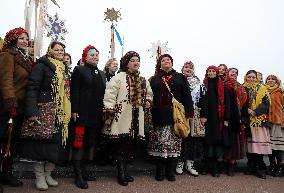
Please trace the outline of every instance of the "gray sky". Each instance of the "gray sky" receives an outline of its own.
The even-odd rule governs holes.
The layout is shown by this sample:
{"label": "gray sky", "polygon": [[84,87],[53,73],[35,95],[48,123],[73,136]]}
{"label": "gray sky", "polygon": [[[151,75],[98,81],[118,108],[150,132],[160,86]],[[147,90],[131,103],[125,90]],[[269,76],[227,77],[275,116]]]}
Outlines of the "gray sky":
{"label": "gray sky", "polygon": [[[141,57],[141,73],[147,77],[151,76],[154,72],[155,60],[147,50],[151,47],[151,42],[168,41],[169,52],[174,60],[174,69],[180,71],[182,64],[187,60],[192,60],[196,67],[196,74],[203,80],[205,69],[210,65],[226,64],[230,67],[237,67],[240,73],[239,79],[242,83],[244,73],[251,68],[263,72],[265,77],[272,72],[284,80],[284,60],[280,57],[284,55],[284,0],[177,0],[173,1],[167,0],[76,0],[57,0],[61,7],[60,9],[49,3],[47,13],[52,15],[57,12],[60,18],[66,20],[66,27],[69,32],[66,36],[66,49],[72,56],[74,65],[81,56],[83,48],[90,44],[98,48],[100,52],[100,58],[99,67],[102,69],[109,56],[110,32],[110,24],[103,21],[105,12],[107,8],[121,9],[122,19],[118,24],[118,30],[121,36],[125,36],[125,51],[133,50],[138,52]],[[15,27],[24,26],[24,6],[25,0],[1,0],[0,35],[3,39],[7,31]],[[121,58],[121,48],[116,40],[116,57]],[[45,38],[45,51],[50,39]]]}

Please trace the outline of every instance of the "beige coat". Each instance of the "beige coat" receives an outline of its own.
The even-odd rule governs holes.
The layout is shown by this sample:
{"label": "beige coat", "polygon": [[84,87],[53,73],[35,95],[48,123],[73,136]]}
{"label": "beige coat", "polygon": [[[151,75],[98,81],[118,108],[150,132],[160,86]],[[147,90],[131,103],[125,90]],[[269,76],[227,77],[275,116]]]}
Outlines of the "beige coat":
{"label": "beige coat", "polygon": [[[106,87],[104,98],[104,110],[110,110],[114,111],[114,118],[110,127],[104,126],[103,131],[104,134],[110,136],[110,138],[117,138],[121,136],[130,136],[133,131],[132,124],[133,119],[132,114],[133,105],[129,101],[129,94],[130,96],[129,90],[128,79],[128,75],[124,72],[120,72],[109,81]],[[144,85],[146,85],[142,88],[144,95],[142,98],[142,106],[139,106],[139,115],[138,119],[139,123],[139,132],[138,137],[143,139],[145,137],[144,132],[144,112],[145,102],[147,101],[152,102],[153,94],[149,82],[144,77]]]}

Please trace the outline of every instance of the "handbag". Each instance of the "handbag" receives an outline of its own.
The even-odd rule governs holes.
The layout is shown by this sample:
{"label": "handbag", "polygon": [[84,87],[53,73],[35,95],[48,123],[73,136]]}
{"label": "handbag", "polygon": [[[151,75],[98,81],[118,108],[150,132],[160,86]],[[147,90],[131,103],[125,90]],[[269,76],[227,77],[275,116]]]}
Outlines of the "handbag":
{"label": "handbag", "polygon": [[21,132],[21,138],[26,139],[52,139],[54,134],[59,132],[55,125],[55,121],[56,107],[54,102],[48,102],[46,103],[39,103],[38,106],[38,112],[39,112],[37,121],[31,121],[26,118],[23,123],[22,129]]}
{"label": "handbag", "polygon": [[165,79],[163,79],[169,92],[170,92],[172,96],[173,112],[174,127],[174,131],[175,135],[182,138],[186,138],[189,135],[190,131],[189,119],[185,117],[185,110],[183,104],[176,100],[176,99],[172,93],[170,88],[167,83]]}

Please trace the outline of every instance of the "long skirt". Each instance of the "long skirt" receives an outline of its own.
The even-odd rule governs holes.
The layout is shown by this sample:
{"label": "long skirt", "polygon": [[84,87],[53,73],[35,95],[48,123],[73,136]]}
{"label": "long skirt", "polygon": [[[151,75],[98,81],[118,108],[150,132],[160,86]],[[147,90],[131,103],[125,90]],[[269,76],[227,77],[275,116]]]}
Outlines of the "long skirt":
{"label": "long skirt", "polygon": [[284,151],[284,128],[280,127],[282,126],[277,124],[272,124],[272,129],[271,127],[270,134],[271,146],[272,150],[277,150]]}
{"label": "long skirt", "polygon": [[168,126],[156,127],[153,129],[149,131],[149,136],[148,153],[149,155],[167,158],[168,157],[179,157],[181,153],[181,145],[182,139],[178,137],[174,134],[174,131],[173,126],[169,125]]}
{"label": "long skirt", "polygon": [[271,154],[272,152],[270,141],[270,136],[269,129],[265,127],[252,127],[251,130],[252,135],[251,137],[247,137],[246,142],[247,148],[247,152],[250,153],[262,154],[264,155]]}
{"label": "long skirt", "polygon": [[243,158],[244,158],[245,154],[244,149],[242,144],[241,135],[238,133],[232,133],[232,136],[231,141],[232,139],[231,147],[225,153],[224,158],[227,160],[239,160]]}
{"label": "long skirt", "polygon": [[204,155],[205,144],[205,140],[204,137],[194,137],[188,136],[187,138],[183,138],[182,141],[182,146],[181,155],[180,159],[183,161],[190,160],[199,160],[203,159]]}

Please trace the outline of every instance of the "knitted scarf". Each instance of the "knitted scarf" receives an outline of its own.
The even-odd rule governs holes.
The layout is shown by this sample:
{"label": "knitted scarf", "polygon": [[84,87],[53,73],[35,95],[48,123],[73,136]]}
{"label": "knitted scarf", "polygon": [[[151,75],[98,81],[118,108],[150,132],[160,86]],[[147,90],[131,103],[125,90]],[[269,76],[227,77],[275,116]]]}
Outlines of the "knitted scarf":
{"label": "knitted scarf", "polygon": [[48,57],[49,61],[54,64],[56,68],[55,73],[55,74],[52,81],[53,97],[56,107],[56,124],[62,131],[62,144],[65,145],[68,137],[68,124],[70,120],[71,114],[70,92],[70,88],[69,81],[66,74],[65,69],[65,65],[60,61],[50,57]]}

